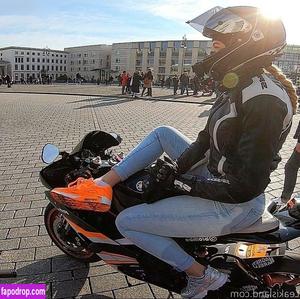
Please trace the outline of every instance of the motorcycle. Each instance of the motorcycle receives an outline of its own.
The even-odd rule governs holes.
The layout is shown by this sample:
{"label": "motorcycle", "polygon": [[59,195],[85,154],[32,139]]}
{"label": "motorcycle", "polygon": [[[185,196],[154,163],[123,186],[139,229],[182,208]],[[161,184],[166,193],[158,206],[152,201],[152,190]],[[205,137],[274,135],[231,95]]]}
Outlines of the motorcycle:
{"label": "motorcycle", "polygon": [[[166,289],[172,292],[179,293],[186,285],[186,275],[168,264],[147,253],[122,236],[117,229],[115,223],[116,216],[124,209],[144,202],[144,193],[143,184],[151,179],[151,166],[138,172],[113,188],[113,198],[110,209],[105,212],[98,212],[76,208],[72,203],[72,199],[60,196],[51,191],[58,187],[65,187],[69,183],[79,177],[100,177],[110,170],[112,166],[122,160],[124,154],[115,154],[110,148],[120,144],[122,140],[118,134],[99,131],[92,131],[85,136],[70,154],[60,150],[52,144],[46,144],[42,151],[42,160],[49,165],[40,171],[40,179],[43,185],[48,189],[45,193],[50,202],[45,211],[44,218],[47,231],[54,243],[66,254],[78,260],[89,263],[101,260],[126,275]],[[248,298],[263,298],[253,296],[254,292],[272,292],[274,298],[281,298],[275,296],[274,291],[279,296],[287,291],[296,296],[296,287],[300,282],[300,256],[288,250],[288,242],[300,236],[300,198],[293,198],[286,207],[280,207],[273,201],[268,204],[264,213],[260,219],[248,228],[234,234],[218,236],[190,238],[173,238],[177,243],[197,260],[201,260],[220,270],[229,274],[230,279],[220,290],[208,292],[207,298],[232,298],[233,291],[237,299],[242,297],[239,292],[252,292]],[[60,155],[60,159],[55,159]]]}

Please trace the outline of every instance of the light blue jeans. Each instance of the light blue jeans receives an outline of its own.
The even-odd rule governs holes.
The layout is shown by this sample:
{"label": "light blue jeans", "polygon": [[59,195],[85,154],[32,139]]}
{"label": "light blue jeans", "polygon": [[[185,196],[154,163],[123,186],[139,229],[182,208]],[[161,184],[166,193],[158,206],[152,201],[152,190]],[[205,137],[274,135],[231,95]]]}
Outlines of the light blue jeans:
{"label": "light blue jeans", "polygon": [[[186,253],[171,237],[194,237],[217,236],[228,234],[240,231],[249,226],[259,219],[263,212],[265,207],[265,198],[263,193],[257,197],[247,202],[239,204],[228,204],[202,198],[185,195],[176,196],[164,199],[151,204],[143,204],[131,207],[124,210],[117,216],[116,225],[122,235],[144,250],[178,269],[184,271],[190,267],[194,262],[194,258]],[[129,153],[127,157],[113,168],[123,181],[133,174],[151,164],[165,152],[173,160],[177,159],[187,147],[191,144],[190,140],[174,128],[166,126],[162,126],[155,129],[138,145]],[[205,164],[196,168],[189,173],[197,176],[212,177]]]}

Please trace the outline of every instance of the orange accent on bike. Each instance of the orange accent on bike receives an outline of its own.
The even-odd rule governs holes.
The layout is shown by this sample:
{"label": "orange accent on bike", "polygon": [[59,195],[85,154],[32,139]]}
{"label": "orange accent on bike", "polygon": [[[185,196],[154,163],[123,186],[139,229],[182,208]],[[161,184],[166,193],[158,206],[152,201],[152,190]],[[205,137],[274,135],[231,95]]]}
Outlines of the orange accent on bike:
{"label": "orange accent on bike", "polygon": [[62,188],[54,188],[50,193],[53,200],[57,202],[73,209],[90,211],[101,212],[106,212],[110,209],[112,198],[112,189],[109,185],[104,183],[100,186],[96,184],[92,178],[89,179],[79,178],[77,180],[69,184],[68,187]]}
{"label": "orange accent on bike", "polygon": [[105,239],[109,239],[104,234],[97,232],[93,232],[87,231],[67,218],[66,219],[68,222],[76,232],[80,233],[88,238],[94,238]]}
{"label": "orange accent on bike", "polygon": [[139,264],[137,260],[135,258],[119,254],[103,251],[101,251],[100,254],[99,254],[105,263],[112,265],[123,264]]}

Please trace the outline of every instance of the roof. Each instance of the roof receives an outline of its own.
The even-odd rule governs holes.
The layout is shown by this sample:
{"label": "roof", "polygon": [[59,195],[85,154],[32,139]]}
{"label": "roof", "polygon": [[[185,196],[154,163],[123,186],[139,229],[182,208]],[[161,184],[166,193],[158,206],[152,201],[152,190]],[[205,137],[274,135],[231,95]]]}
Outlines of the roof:
{"label": "roof", "polygon": [[3,50],[15,49],[16,50],[28,50],[43,51],[45,50],[54,52],[65,53],[67,54],[68,52],[60,50],[56,50],[47,48],[37,48],[25,47],[9,46],[11,47],[6,47],[0,48],[0,51]]}

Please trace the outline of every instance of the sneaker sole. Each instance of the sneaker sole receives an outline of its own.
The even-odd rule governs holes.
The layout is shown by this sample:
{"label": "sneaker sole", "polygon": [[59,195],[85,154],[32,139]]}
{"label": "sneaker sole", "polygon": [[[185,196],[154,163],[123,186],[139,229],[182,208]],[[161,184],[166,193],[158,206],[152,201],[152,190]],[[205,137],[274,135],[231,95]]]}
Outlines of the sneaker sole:
{"label": "sneaker sole", "polygon": [[193,297],[191,298],[194,299],[201,299],[205,297],[207,295],[208,291],[213,290],[211,291],[216,290],[223,286],[227,281],[229,277],[227,274],[223,273],[225,275],[222,278],[217,280],[209,286],[207,290],[202,292],[203,293],[199,293]]}

